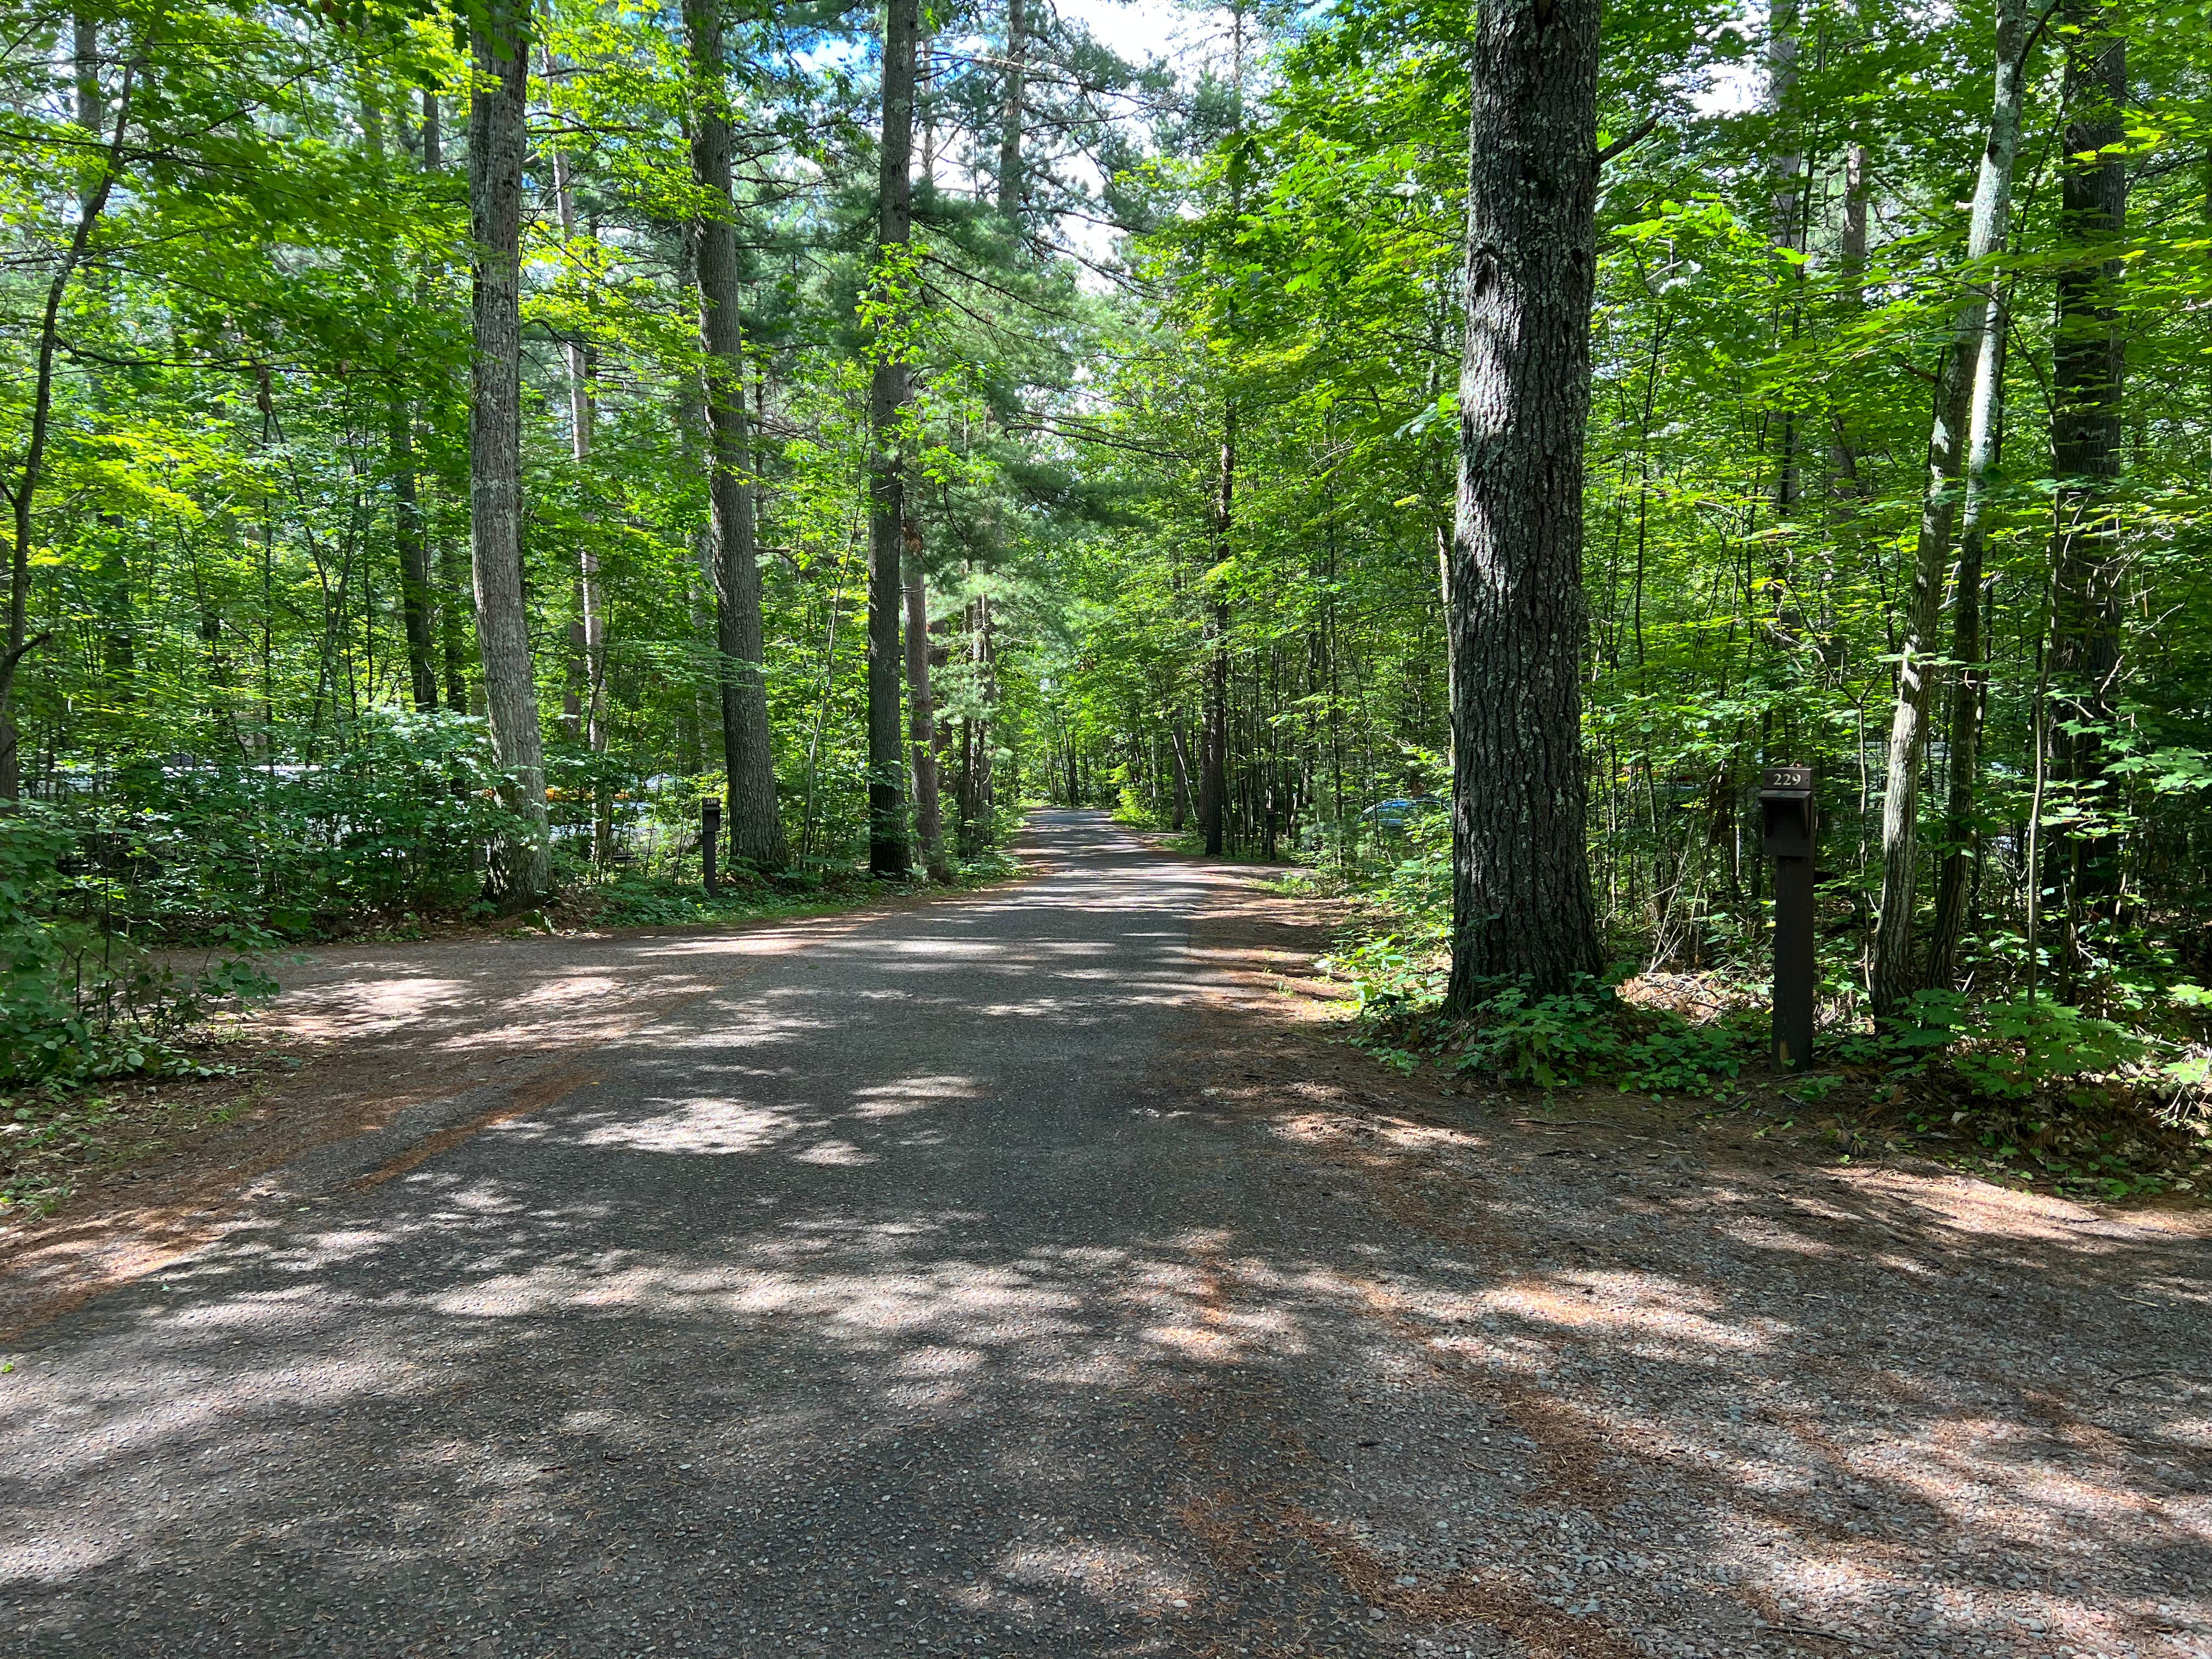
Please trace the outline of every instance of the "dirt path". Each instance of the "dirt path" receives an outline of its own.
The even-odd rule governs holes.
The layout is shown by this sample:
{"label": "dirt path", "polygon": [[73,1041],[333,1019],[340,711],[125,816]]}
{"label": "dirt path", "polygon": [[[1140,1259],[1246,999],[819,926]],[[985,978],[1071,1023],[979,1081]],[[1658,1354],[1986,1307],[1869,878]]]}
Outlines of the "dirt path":
{"label": "dirt path", "polygon": [[1051,815],[1040,831],[1054,871],[1014,888],[887,915],[647,946],[470,946],[331,963],[286,1013],[383,1073],[393,1096],[475,1079],[393,1113],[380,1131],[308,1146],[196,1253],[21,1336],[0,1389],[0,1589],[12,1650],[32,1653],[978,1655],[2212,1654],[2212,1384],[2205,1333],[2212,1256],[2194,1222],[2104,1213],[1926,1173],[1747,1161],[1640,1118],[1621,1129],[1532,1125],[1528,1101],[1444,1099],[1327,1043],[1296,978],[1317,946],[1311,908],[1255,896],[1231,874],[1165,860],[1089,816]]}

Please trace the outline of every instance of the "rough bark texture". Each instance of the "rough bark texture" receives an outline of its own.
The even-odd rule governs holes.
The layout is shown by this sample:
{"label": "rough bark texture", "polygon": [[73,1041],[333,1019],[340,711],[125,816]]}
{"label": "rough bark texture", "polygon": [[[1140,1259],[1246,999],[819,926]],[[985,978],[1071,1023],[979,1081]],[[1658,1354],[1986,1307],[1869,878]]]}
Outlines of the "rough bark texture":
{"label": "rough bark texture", "polygon": [[[900,615],[902,599],[903,477],[897,428],[911,394],[907,368],[886,355],[873,366],[869,406],[874,441],[870,472],[871,496],[867,685],[870,869],[878,875],[903,876],[910,861],[902,781],[905,765],[900,728],[901,676]],[[888,0],[884,54],[878,242],[884,248],[904,248],[911,235],[911,177],[918,0]]]}
{"label": "rough bark texture", "polygon": [[1595,270],[1595,115],[1599,0],[1502,0],[1480,9],[1473,56],[1465,355],[1460,387],[1460,465],[1451,574],[1455,879],[1449,1002],[1464,1009],[1501,977],[1551,992],[1601,966],[1584,839],[1585,787],[1580,739],[1579,659],[1584,629],[1581,575],[1583,447],[1589,399],[1589,325]]}
{"label": "rough bark texture", "polygon": [[741,290],[735,234],[732,135],[726,111],[719,0],[684,0],[684,13],[700,98],[695,117],[692,155],[695,175],[714,211],[696,224],[696,252],[702,340],[707,355],[706,405],[711,453],[709,493],[720,709],[726,769],[726,817],[732,857],[761,868],[781,868],[787,854],[780,817],[763,666],[764,650],[741,322]]}
{"label": "rough bark texture", "polygon": [[[1898,668],[1898,690],[1887,759],[1882,827],[1883,879],[1871,975],[1872,1003],[1877,1015],[1899,1012],[1922,983],[1911,946],[1917,887],[1917,823],[1920,776],[1941,600],[1957,508],[1973,369],[1989,315],[1986,278],[1978,272],[1954,317],[1940,368],[1927,460],[1926,484]],[[1978,264],[2001,251],[2019,144],[2025,64],[2025,0],[1999,0],[1996,21],[1996,64],[1991,118],[1972,209],[1966,258]]]}
{"label": "rough bark texture", "polygon": [[527,14],[509,4],[495,7],[472,40],[477,85],[470,115],[470,188],[472,233],[474,347],[471,403],[471,549],[479,652],[495,757],[507,778],[501,798],[524,821],[520,830],[496,850],[492,872],[493,889],[509,903],[535,898],[550,888],[550,862],[539,716],[522,583],[520,479],[520,243],[526,115]]}
{"label": "rough bark texture", "polygon": [[2124,140],[2125,46],[2111,15],[2092,0],[2069,0],[2064,96],[2067,117],[2060,224],[2062,242],[2073,259],[2057,277],[2053,356],[2052,472],[2057,483],[2052,551],[2051,777],[2076,813],[2052,829],[2046,883],[2056,890],[2061,930],[2056,965],[2063,989],[2071,992],[2090,964],[2082,928],[2112,920],[2119,890],[2118,837],[2076,830],[2113,808],[2103,732],[2113,718],[2119,666],[2121,549],[2111,498],[2121,464],[2124,342],[2116,307],[2123,272],[2113,252],[2124,228],[2127,184],[2124,160],[2098,153]]}
{"label": "rough bark texture", "polygon": [[[1838,246],[1838,298],[1843,305],[1856,311],[1864,304],[1864,283],[1868,258],[1868,218],[1869,150],[1855,129],[1844,153],[1842,217]],[[1832,414],[1829,439],[1829,495],[1838,506],[1833,520],[1839,526],[1850,523],[1850,507],[1840,504],[1854,502],[1863,495],[1858,472],[1859,437],[1840,408]]]}
{"label": "rough bark texture", "polygon": [[1863,283],[1868,259],[1868,212],[1869,150],[1866,143],[1855,136],[1845,149],[1843,222],[1839,240],[1838,263],[1845,281],[1847,299],[1854,307],[1863,302]]}
{"label": "rough bark texture", "polygon": [[933,880],[950,880],[951,872],[945,860],[934,712],[931,683],[927,583],[921,561],[922,539],[918,528],[908,520],[904,532],[907,556],[904,580],[905,647],[912,769],[915,788],[916,833],[924,866]]}

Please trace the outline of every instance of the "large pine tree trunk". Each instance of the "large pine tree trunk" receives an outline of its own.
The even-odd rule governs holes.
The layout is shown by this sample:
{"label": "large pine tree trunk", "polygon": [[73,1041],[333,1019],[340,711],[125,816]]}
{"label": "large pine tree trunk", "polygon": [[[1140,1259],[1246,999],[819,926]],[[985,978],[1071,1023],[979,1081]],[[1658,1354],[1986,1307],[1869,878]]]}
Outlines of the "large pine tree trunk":
{"label": "large pine tree trunk", "polygon": [[[1939,371],[1914,568],[1899,653],[1897,695],[1887,751],[1882,825],[1883,878],[1871,974],[1872,1003],[1878,1016],[1899,1012],[1923,982],[1913,959],[1912,934],[1917,887],[1917,824],[1920,777],[1938,618],[1954,521],[1975,364],[1988,320],[1989,291],[1978,270],[1954,317]],[[2001,251],[2019,144],[2025,64],[2025,0],[1999,0],[1996,20],[1996,60],[1991,118],[1972,209],[1966,255],[1978,266]]]}
{"label": "large pine tree trunk", "polygon": [[2047,879],[2058,905],[2061,930],[2057,963],[2062,994],[2075,995],[2093,952],[2083,930],[2112,920],[2120,885],[2117,836],[2080,832],[2114,807],[2105,738],[2115,712],[2120,637],[2120,548],[2111,496],[2120,471],[2124,338],[2116,310],[2122,270],[2115,253],[2124,226],[2127,185],[2124,160],[2104,150],[2124,140],[2125,44],[2111,15],[2092,0],[2069,0],[2061,17],[2067,28],[2065,151],[2069,159],[2062,182],[2061,236],[2072,261],[2057,277],[2053,355],[2052,472],[2057,485],[2053,540],[2051,678],[2057,707],[2051,733],[2051,775],[2075,811],[2052,830]]}
{"label": "large pine tree trunk", "polygon": [[707,410],[711,450],[709,487],[721,712],[726,769],[726,811],[732,857],[760,868],[780,868],[787,855],[780,819],[764,672],[764,647],[741,324],[741,293],[735,234],[732,162],[718,0],[684,0],[684,13],[700,96],[691,145],[695,175],[713,212],[696,225],[696,250],[702,341],[708,356]]}
{"label": "large pine tree trunk", "polygon": [[1595,270],[1595,125],[1600,0],[1501,0],[1480,9],[1474,50],[1465,351],[1460,391],[1459,478],[1451,574],[1455,879],[1449,1004],[1464,1010],[1502,976],[1553,992],[1601,967],[1584,836],[1586,787],[1580,738],[1579,659],[1585,624],[1581,583],[1584,436],[1589,404],[1590,319]]}
{"label": "large pine tree trunk", "polygon": [[[911,395],[907,367],[887,352],[879,356],[872,376],[870,409],[874,442],[870,471],[871,506],[867,679],[870,870],[879,876],[904,876],[910,864],[902,783],[905,763],[900,730],[901,669],[900,615],[902,602],[903,477],[897,428]],[[911,170],[919,0],[888,0],[884,52],[878,243],[884,249],[905,249],[911,237]]]}
{"label": "large pine tree trunk", "polygon": [[493,890],[509,903],[538,897],[550,887],[550,854],[538,709],[523,588],[520,484],[520,243],[526,127],[527,12],[512,0],[494,5],[473,37],[477,84],[470,117],[470,187],[472,232],[474,346],[471,405],[471,546],[479,652],[495,757],[507,778],[501,795],[523,824],[495,853]]}

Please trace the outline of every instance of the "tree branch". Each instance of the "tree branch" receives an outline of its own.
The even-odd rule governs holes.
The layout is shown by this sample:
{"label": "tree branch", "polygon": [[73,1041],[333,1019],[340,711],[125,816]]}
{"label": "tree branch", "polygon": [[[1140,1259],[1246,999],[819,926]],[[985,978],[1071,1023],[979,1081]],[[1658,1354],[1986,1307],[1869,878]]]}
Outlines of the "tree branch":
{"label": "tree branch", "polygon": [[1600,149],[1597,155],[1597,162],[1601,167],[1628,149],[1654,131],[1658,125],[1658,117],[1655,115],[1646,118],[1632,129]]}

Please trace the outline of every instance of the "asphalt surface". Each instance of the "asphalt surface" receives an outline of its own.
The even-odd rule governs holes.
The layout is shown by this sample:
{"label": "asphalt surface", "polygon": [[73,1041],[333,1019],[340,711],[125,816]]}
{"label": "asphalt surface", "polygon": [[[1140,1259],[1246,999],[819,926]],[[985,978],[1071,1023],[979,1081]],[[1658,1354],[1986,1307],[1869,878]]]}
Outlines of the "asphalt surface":
{"label": "asphalt surface", "polygon": [[1095,815],[1045,814],[1031,840],[1039,874],[993,892],[786,928],[329,952],[292,997],[291,1029],[390,1072],[396,1114],[296,1158],[198,1252],[19,1337],[0,1386],[0,1653],[45,1656],[771,1656],[999,1659],[2212,1659],[2212,1379],[2203,1368],[2212,1255],[2192,1213],[2100,1210],[1916,1165],[1779,1158],[1739,1113],[1457,1088],[1315,1040],[1312,1000],[1278,994],[1324,942],[1316,908],[1150,850]]}
{"label": "asphalt surface", "polygon": [[1245,1128],[1204,1112],[1188,1064],[1204,969],[1191,952],[1192,924],[1223,878],[1152,854],[1092,814],[1042,820],[1042,877],[967,900],[890,915],[779,960],[582,1059],[552,1085],[446,1103],[441,1131],[419,1115],[395,1140],[288,1172],[255,1225],[28,1336],[0,1391],[0,1602],[18,1650],[40,1653],[957,1654],[1194,1652],[1248,1617],[1201,1591],[1190,1525],[1194,1442],[1255,1468],[1285,1455],[1238,1397],[1279,1390],[1284,1366],[1315,1345],[1289,1277],[1279,1305],[1227,1307],[1215,1271],[1224,1250],[1312,1247]]}

